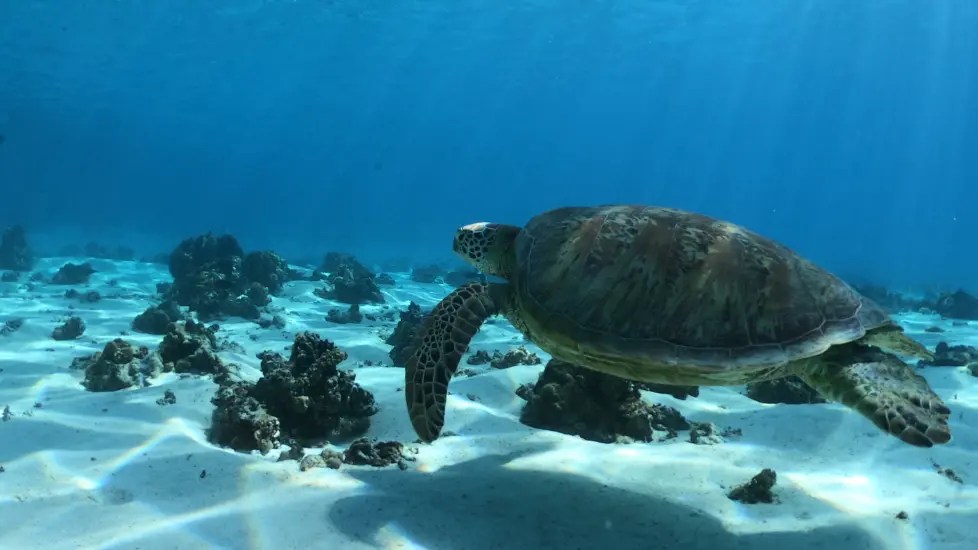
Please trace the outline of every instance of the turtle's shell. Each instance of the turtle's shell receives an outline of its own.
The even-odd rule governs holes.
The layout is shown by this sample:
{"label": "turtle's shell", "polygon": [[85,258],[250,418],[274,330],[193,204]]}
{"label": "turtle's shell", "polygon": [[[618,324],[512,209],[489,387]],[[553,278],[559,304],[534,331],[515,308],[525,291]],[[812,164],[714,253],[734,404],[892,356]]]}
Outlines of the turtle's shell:
{"label": "turtle's shell", "polygon": [[866,330],[892,323],[887,313],[829,272],[802,257],[785,246],[736,225],[694,213],[661,207],[614,206],[560,208],[534,217],[516,239],[517,269],[513,278],[522,314],[539,334],[554,345],[611,358],[627,356],[633,363],[653,368],[664,365],[686,367],[707,373],[741,369],[760,369],[823,353],[828,347],[862,338]]}

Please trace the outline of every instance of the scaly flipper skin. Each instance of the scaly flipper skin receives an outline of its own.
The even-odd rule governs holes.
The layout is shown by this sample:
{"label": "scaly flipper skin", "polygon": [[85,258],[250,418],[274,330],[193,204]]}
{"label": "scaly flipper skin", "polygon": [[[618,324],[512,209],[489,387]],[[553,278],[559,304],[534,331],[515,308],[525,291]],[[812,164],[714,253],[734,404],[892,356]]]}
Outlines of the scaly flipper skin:
{"label": "scaly flipper skin", "polygon": [[896,356],[864,345],[850,344],[831,349],[823,355],[799,362],[791,369],[807,383],[827,399],[841,403],[855,410],[874,423],[877,427],[911,445],[924,448],[947,443],[952,439],[948,421],[950,410],[924,379],[909,366]]}
{"label": "scaly flipper skin", "polygon": [[876,346],[886,351],[900,354],[911,357],[916,357],[921,359],[934,360],[934,355],[924,345],[906,335],[903,331],[896,327],[885,327],[868,332],[861,341],[867,344]]}
{"label": "scaly flipper skin", "polygon": [[416,433],[423,442],[432,442],[439,436],[444,424],[448,385],[471,341],[486,319],[500,312],[509,291],[507,285],[491,283],[471,283],[458,288],[441,301],[429,314],[415,337],[405,367],[405,394],[409,417]]}

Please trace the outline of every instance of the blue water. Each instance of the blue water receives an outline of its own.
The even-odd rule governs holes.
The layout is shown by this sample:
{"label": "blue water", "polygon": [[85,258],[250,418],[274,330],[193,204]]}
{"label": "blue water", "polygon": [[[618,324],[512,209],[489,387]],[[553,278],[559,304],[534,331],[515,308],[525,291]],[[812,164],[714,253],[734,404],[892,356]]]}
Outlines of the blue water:
{"label": "blue water", "polygon": [[320,257],[325,250],[344,249],[371,261],[406,255],[420,260],[449,258],[451,233],[458,225],[483,219],[521,224],[540,210],[567,204],[634,202],[675,206],[726,218],[778,239],[844,276],[894,285],[974,288],[978,161],[978,3],[971,0],[511,1],[194,0],[89,2],[1,0],[0,19],[0,223],[23,223],[40,253],[91,240],[131,246],[143,254],[169,251],[180,239],[208,230],[234,233],[246,249],[273,248],[289,258]]}
{"label": "blue water", "polygon": [[[643,397],[692,422],[670,443],[601,444],[524,421],[526,395],[540,387],[541,396],[558,386],[538,383],[550,356],[502,320],[484,325],[453,381],[443,437],[434,445],[416,445],[404,398],[408,330],[469,274],[446,273],[461,264],[452,254],[452,236],[460,225],[481,221],[522,224],[539,212],[566,205],[646,203],[712,214],[781,241],[850,281],[917,293],[964,288],[978,295],[978,0],[0,0],[0,231],[20,224],[36,254],[29,266],[0,265],[0,548],[671,548],[974,550],[974,449],[978,448],[978,301],[953,298],[944,316],[894,301],[906,332],[940,356],[913,366],[952,413],[936,412],[937,397],[877,394],[893,403],[901,418],[942,423],[948,416],[953,439],[926,450],[899,442],[844,406],[761,404],[738,389],[704,387],[688,399],[646,391]],[[407,459],[385,467],[350,465],[336,474],[316,447],[288,448],[297,426],[340,450],[332,412],[316,424],[300,424],[334,405],[360,399],[356,414],[373,409],[368,437],[405,443]],[[726,492],[763,468],[777,469],[780,507],[731,503]],[[329,251],[351,252],[369,268],[394,277],[356,277],[346,262],[325,281],[314,271]],[[89,243],[132,249],[155,264],[95,258],[89,252],[63,252]],[[197,251],[185,240],[209,232],[234,235],[244,250],[222,241],[223,255]],[[260,406],[281,417],[282,435],[258,414],[253,384],[263,377],[280,391],[265,395]],[[445,262],[444,283],[383,265]],[[490,365],[524,343],[537,358],[505,371]],[[179,375],[149,361],[176,348]],[[291,365],[269,362],[267,352],[299,349]],[[288,270],[261,250],[275,250],[300,269]],[[220,325],[218,331],[183,322],[185,315]],[[65,262],[90,262],[75,281]],[[463,315],[451,335],[456,340],[475,314]],[[558,400],[552,409],[595,411]],[[301,471],[306,458],[323,458],[314,471]],[[448,356],[452,345],[431,346],[431,355]],[[624,414],[638,403],[611,404]]]}

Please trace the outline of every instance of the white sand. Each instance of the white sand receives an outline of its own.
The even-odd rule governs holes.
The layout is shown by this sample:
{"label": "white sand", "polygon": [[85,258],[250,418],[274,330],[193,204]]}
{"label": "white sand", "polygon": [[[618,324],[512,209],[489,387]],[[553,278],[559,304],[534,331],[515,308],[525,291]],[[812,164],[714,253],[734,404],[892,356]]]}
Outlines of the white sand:
{"label": "white sand", "polygon": [[[69,369],[72,358],[97,352],[153,300],[156,282],[170,279],[163,266],[94,260],[97,272],[86,289],[100,290],[104,300],[91,305],[64,299],[65,286],[0,283],[0,321],[20,316],[26,321],[19,331],[0,338],[0,408],[8,404],[14,417],[0,426],[0,549],[268,549],[345,548],[508,549],[665,548],[702,549],[975,549],[978,510],[974,458],[978,444],[978,381],[961,368],[931,368],[924,373],[953,410],[954,442],[941,448],[916,449],[878,432],[868,421],[838,405],[761,405],[743,396],[740,388],[702,388],[700,397],[683,401],[652,393],[647,398],[678,408],[688,419],[743,429],[742,438],[715,445],[693,445],[682,438],[665,443],[606,445],[524,426],[516,420],[523,402],[513,393],[520,384],[534,381],[543,366],[523,366],[453,380],[446,429],[460,434],[421,447],[409,469],[356,467],[299,471],[296,462],[232,452],[206,442],[214,384],[208,379],[159,378],[153,387],[109,393],[87,393],[79,383],[83,373]],[[344,366],[356,370],[358,381],[375,395],[379,408],[369,435],[381,439],[416,440],[404,411],[401,368],[359,366],[364,359],[390,364],[380,332],[392,330],[393,324],[334,325],[323,320],[332,305],[313,296],[314,283],[293,283],[272,303],[289,322],[285,330],[264,330],[249,322],[223,322],[220,334],[242,345],[245,353],[222,353],[223,358],[258,371],[257,351],[283,349],[300,329],[316,331],[350,353]],[[767,467],[777,470],[780,504],[746,506],[727,499],[726,491]],[[903,318],[914,335],[932,347],[941,338],[978,345],[978,327],[954,327],[933,317]],[[428,308],[451,289],[400,280],[397,288],[384,287],[391,306],[403,308],[412,299]],[[473,348],[507,350],[521,339],[502,321],[484,328]],[[71,307],[89,326],[80,340],[56,343],[49,334]],[[956,484],[938,473],[932,461],[959,472],[965,484]],[[162,337],[129,333],[128,341],[155,347]],[[38,269],[53,273],[67,258],[45,260]],[[176,393],[176,405],[156,405],[166,388]],[[932,323],[947,328],[945,335],[921,332]],[[909,520],[894,518],[902,510]]]}

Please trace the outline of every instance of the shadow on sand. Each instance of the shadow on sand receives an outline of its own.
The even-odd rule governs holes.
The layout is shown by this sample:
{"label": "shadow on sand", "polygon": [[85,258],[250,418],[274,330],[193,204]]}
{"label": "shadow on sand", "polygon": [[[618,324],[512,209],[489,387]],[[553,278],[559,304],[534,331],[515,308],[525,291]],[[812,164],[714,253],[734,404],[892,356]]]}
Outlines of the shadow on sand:
{"label": "shadow on sand", "polygon": [[[623,549],[680,548],[687,550],[764,550],[840,548],[870,550],[885,548],[881,543],[856,526],[846,524],[800,532],[776,532],[740,535],[729,532],[717,519],[691,508],[650,496],[610,487],[578,475],[512,469],[504,465],[519,456],[493,456],[479,458],[431,473],[403,472],[395,469],[347,471],[350,475],[370,484],[366,492],[339,500],[328,514],[328,520],[350,538],[379,546],[384,536],[399,536],[429,550],[545,549],[552,548],[564,550],[606,547]],[[403,547],[388,542],[385,547]]]}

